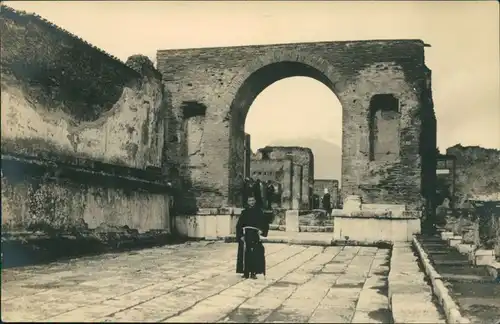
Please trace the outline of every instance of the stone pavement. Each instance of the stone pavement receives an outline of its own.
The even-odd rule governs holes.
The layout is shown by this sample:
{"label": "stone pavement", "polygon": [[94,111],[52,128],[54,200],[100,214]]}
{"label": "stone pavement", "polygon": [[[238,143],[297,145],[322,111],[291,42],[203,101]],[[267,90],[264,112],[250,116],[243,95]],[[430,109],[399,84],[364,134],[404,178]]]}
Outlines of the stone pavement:
{"label": "stone pavement", "polygon": [[77,321],[214,322],[292,322],[387,323],[391,321],[387,295],[387,277],[389,270],[389,250],[366,247],[329,247],[276,244],[266,244],[267,264],[267,277],[259,276],[258,280],[245,280],[235,273],[236,244],[207,241],[168,246],[127,253],[103,255],[44,265],[2,270],[2,321],[45,321],[52,322]]}

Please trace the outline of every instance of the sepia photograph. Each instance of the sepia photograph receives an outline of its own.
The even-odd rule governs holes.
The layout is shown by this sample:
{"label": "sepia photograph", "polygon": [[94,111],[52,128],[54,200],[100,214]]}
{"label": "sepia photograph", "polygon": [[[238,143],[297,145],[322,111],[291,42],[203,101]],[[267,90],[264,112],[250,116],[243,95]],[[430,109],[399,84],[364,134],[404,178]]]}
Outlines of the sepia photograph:
{"label": "sepia photograph", "polygon": [[500,3],[494,1],[1,1],[0,8],[1,172],[1,322],[300,323],[359,323],[500,324]]}

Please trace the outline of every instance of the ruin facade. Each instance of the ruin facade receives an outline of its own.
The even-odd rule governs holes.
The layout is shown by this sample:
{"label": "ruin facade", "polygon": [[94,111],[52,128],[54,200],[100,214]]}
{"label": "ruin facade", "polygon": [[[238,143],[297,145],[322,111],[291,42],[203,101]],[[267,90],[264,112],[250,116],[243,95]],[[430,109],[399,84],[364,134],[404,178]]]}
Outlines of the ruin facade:
{"label": "ruin facade", "polygon": [[[197,207],[238,207],[237,193],[242,185],[244,173],[245,119],[253,101],[261,91],[274,82],[291,76],[304,76],[313,78],[327,85],[338,98],[343,108],[342,165],[342,196],[357,195],[364,203],[399,204],[407,205],[410,210],[419,210],[423,207],[431,208],[435,181],[436,120],[433,108],[430,70],[425,66],[424,49],[426,45],[422,40],[372,40],[228,47],[175,50],[160,50],[157,54],[158,69],[162,72],[165,87],[171,93],[172,105],[166,142],[168,154],[166,162],[170,169],[178,171],[195,192],[193,200]],[[197,113],[196,126],[188,130],[182,127],[185,112],[181,109],[187,102],[207,107]],[[190,159],[186,163],[186,151]],[[301,193],[306,196],[309,189]]]}
{"label": "ruin facade", "polygon": [[298,209],[302,209],[306,210],[311,208],[312,189],[314,176],[314,156],[311,149],[303,147],[285,146],[266,146],[266,147],[258,149],[254,156],[254,159],[277,159],[275,160],[290,159],[294,164],[302,166],[294,173],[296,177],[300,172],[301,174],[300,178],[301,188],[294,191],[294,198],[297,202],[293,204]]}
{"label": "ruin facade", "polygon": [[251,162],[251,176],[254,180],[259,179],[264,182],[269,180],[276,184],[275,189],[279,189],[275,192],[280,196],[280,202],[278,206],[285,209],[291,209],[296,208],[301,191],[302,183],[302,166],[294,163],[290,159],[276,160],[263,160],[253,159]]}

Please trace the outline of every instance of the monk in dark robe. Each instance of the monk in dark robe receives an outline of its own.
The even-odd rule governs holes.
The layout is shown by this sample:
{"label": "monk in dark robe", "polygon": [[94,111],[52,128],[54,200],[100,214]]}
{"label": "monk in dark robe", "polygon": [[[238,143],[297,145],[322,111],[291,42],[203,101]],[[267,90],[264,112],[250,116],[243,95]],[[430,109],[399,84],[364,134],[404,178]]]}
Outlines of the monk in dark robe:
{"label": "monk in dark robe", "polygon": [[268,235],[269,228],[269,224],[267,221],[262,209],[256,206],[256,199],[253,197],[248,197],[248,204],[249,207],[243,210],[238,220],[236,227],[236,238],[238,243],[237,262],[236,273],[242,273],[244,278],[248,278],[257,279],[257,274],[261,274],[265,275],[266,268],[265,261],[265,250],[260,238],[260,234],[265,237]]}

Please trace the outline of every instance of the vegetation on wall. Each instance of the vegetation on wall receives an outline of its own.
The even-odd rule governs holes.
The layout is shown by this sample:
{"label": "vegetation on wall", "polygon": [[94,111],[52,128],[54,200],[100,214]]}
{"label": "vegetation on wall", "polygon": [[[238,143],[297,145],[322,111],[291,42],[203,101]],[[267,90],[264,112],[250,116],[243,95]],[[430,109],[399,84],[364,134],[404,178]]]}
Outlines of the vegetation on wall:
{"label": "vegetation on wall", "polygon": [[[61,109],[78,121],[94,121],[104,112],[110,109],[121,96],[124,86],[137,79],[140,75],[124,63],[73,35],[38,16],[17,11],[2,5],[0,9],[1,49],[1,70],[4,82],[15,82],[24,88],[31,100],[47,109]],[[6,74],[15,78],[4,78]]]}

